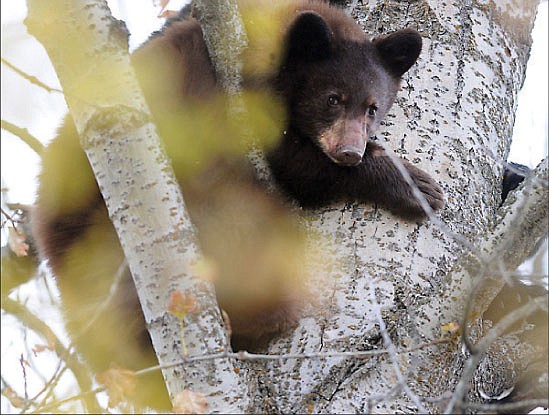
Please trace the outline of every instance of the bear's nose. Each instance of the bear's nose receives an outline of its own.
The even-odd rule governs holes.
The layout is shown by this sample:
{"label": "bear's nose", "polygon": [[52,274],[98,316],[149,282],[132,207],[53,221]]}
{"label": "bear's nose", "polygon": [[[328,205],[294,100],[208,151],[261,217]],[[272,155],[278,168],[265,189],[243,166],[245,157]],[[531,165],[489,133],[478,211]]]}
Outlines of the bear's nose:
{"label": "bear's nose", "polygon": [[362,160],[363,152],[359,149],[353,146],[347,146],[340,149],[334,154],[334,158],[338,164],[349,166],[354,166],[359,165]]}

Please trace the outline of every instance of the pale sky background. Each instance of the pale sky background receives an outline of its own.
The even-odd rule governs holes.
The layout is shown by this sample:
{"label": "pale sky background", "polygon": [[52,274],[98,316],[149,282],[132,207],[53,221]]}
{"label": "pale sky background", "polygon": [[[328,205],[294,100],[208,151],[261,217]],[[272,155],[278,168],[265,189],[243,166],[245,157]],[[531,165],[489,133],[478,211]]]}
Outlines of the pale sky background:
{"label": "pale sky background", "polygon": [[[509,160],[535,167],[547,154],[548,120],[548,1],[541,2],[533,34],[534,40],[525,83],[520,93],[513,142]],[[1,71],[1,118],[27,129],[45,144],[52,139],[66,110],[64,99],[61,94],[47,92],[23,79],[2,64]],[[35,39],[28,35],[22,22],[26,14],[26,3],[21,0],[12,0],[0,2],[2,27],[1,52],[3,57],[21,69],[53,87],[61,88],[45,52]],[[9,187],[9,202],[32,203],[34,199],[39,158],[17,138],[2,130],[1,143],[1,173],[2,187]],[[160,27],[163,21],[156,18],[159,10],[152,5],[152,0],[110,0],[109,4],[114,15],[126,22],[131,34],[129,48],[133,49],[144,41],[152,31]],[[9,319],[2,318],[2,376],[9,375],[9,380],[19,392],[23,389],[21,371],[17,361],[19,344],[23,334],[11,325]],[[47,321],[58,334],[63,331],[59,316],[53,312],[41,309],[39,305],[49,301],[39,288],[41,298],[36,298],[36,284],[32,287],[23,287],[20,292],[23,298],[27,296],[31,299],[30,306],[38,307],[41,317]],[[53,373],[56,359],[42,359],[39,364],[44,373]],[[188,1],[182,0],[172,0],[169,7],[175,9]],[[6,413],[6,400],[2,397],[1,413]],[[42,339],[32,338],[28,343],[43,343]],[[4,243],[4,235],[2,231],[2,246]],[[32,354],[25,352],[31,359]],[[32,381],[31,373],[28,382]]]}

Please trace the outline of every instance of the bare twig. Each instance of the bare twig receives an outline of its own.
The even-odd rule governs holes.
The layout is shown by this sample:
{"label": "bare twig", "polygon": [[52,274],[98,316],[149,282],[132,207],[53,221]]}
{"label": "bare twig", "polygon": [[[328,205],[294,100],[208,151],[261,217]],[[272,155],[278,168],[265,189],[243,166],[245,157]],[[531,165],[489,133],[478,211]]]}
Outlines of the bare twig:
{"label": "bare twig", "polygon": [[[277,361],[293,359],[313,359],[311,358],[321,359],[337,357],[363,358],[387,354],[390,353],[388,349],[377,349],[379,350],[355,351],[340,352],[342,351],[326,352],[298,353],[278,354],[256,354],[243,351],[235,353],[223,352],[214,354],[190,356],[179,361],[160,366],[156,366],[141,370],[137,374],[142,374],[167,367],[182,365],[197,361],[227,358],[245,361]],[[447,343],[451,341],[450,339],[441,339],[425,343],[409,349],[395,350],[395,354],[401,354],[410,353],[414,351],[439,344]]]}
{"label": "bare twig", "polygon": [[[5,312],[10,314],[17,318],[23,325],[37,333],[47,341],[55,344],[55,351],[58,357],[64,361],[71,370],[74,375],[81,390],[86,390],[90,388],[92,383],[86,369],[79,361],[77,357],[64,347],[61,341],[46,323],[33,314],[28,308],[18,302],[6,297],[2,298],[2,308]],[[100,410],[100,406],[94,397],[84,400],[84,403],[90,412],[96,412]]]}
{"label": "bare twig", "polygon": [[101,314],[108,306],[115,297],[116,297],[117,291],[123,278],[125,277],[127,272],[129,272],[127,261],[123,260],[119,266],[114,279],[110,286],[108,296],[99,304],[93,317],[88,321],[86,325],[79,330],[72,338],[73,343],[81,336],[90,329],[90,328],[97,320]]}
{"label": "bare twig", "polygon": [[[16,221],[11,214],[2,208],[0,208],[0,210],[1,214],[5,216],[7,221],[10,222],[13,228],[17,229],[17,225]],[[5,223],[3,220],[2,223],[2,227],[3,227]]]}
{"label": "bare twig", "polygon": [[[154,366],[134,372],[136,376],[142,376],[149,373],[178,366],[183,366],[194,362],[221,359],[232,359],[246,361],[278,361],[292,359],[311,359],[315,358],[320,359],[337,357],[358,358],[363,358],[388,354],[388,349],[377,350],[341,352],[294,353],[284,354],[256,354],[243,351],[237,353],[223,352],[211,354],[199,355],[184,357],[179,361]],[[99,387],[45,406],[40,408],[41,412],[48,411],[69,402],[104,391],[106,387]],[[426,343],[407,349],[395,350],[395,354],[404,354],[429,347],[450,342],[450,339],[441,339]]]}
{"label": "bare twig", "polygon": [[[47,405],[41,407],[36,410],[37,411],[33,411],[27,412],[32,414],[39,413],[45,413],[50,412],[54,409],[66,403],[72,402],[78,399],[81,399],[85,401],[89,399],[94,399],[97,394],[106,390],[106,386],[101,386],[94,389],[83,392],[81,394],[69,397],[61,400],[55,401]],[[101,413],[100,409],[93,412],[89,413]]]}
{"label": "bare twig", "polygon": [[5,120],[1,120],[1,128],[9,132],[18,137],[33,150],[40,156],[42,155],[44,150],[44,146],[37,138],[30,134],[26,128],[22,128],[15,125]]}
{"label": "bare twig", "polygon": [[18,408],[22,408],[24,405],[24,398],[18,395],[14,388],[5,380],[3,376],[1,378],[1,393],[10,403],[13,407]]}
{"label": "bare twig", "polygon": [[471,253],[482,265],[483,259],[477,256],[479,249],[470,240],[452,230],[441,220],[435,214],[425,197],[411,177],[408,171],[398,156],[394,152],[394,151],[380,142],[375,142],[384,148],[385,152],[411,189],[414,197],[419,203],[421,207],[431,222],[442,230],[447,235],[453,239],[456,243],[460,244],[465,251]]}
{"label": "bare twig", "polygon": [[44,382],[43,388],[39,391],[32,397],[27,401],[25,406],[22,410],[22,412],[26,412],[29,407],[43,394],[47,392],[41,403],[35,404],[36,407],[40,407],[44,405],[46,400],[51,396],[63,373],[67,370],[67,366],[62,366],[63,362],[62,360],[59,360],[56,368],[53,375],[49,380]]}
{"label": "bare twig", "polygon": [[19,360],[22,371],[24,383],[24,398],[25,402],[28,402],[28,388],[27,379],[26,366],[25,368],[26,362],[22,353]]}
{"label": "bare twig", "polygon": [[486,283],[487,279],[489,278],[486,274],[486,267],[483,263],[481,269],[476,276],[472,276],[473,286],[470,293],[469,292],[466,298],[465,306],[461,320],[461,338],[462,342],[468,353],[473,354],[477,352],[475,345],[471,341],[469,333],[469,319],[471,314],[471,310],[473,306],[475,299],[475,294],[482,285]]}
{"label": "bare twig", "polygon": [[57,92],[63,94],[63,91],[57,88],[51,87],[37,79],[36,77],[28,74],[11,63],[4,58],[1,58],[1,62],[7,66],[25,79],[37,86],[44,89],[49,92]]}
{"label": "bare twig", "polygon": [[380,332],[383,338],[385,346],[389,355],[394,372],[398,380],[398,382],[401,386],[406,394],[416,406],[419,413],[429,413],[423,405],[416,394],[410,389],[400,369],[398,361],[396,348],[390,337],[381,313],[381,308],[377,300],[374,289],[372,284],[370,284],[368,290],[369,288],[370,299],[373,305],[373,310],[376,315],[376,319],[380,327]]}

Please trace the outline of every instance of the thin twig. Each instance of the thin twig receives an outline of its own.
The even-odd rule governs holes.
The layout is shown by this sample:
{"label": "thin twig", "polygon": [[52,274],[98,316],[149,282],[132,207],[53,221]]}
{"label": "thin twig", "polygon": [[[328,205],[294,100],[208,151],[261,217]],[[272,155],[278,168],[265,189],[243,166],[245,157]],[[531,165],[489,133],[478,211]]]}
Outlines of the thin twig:
{"label": "thin twig", "polygon": [[[101,386],[94,389],[83,392],[81,394],[73,396],[57,401],[55,401],[49,404],[39,408],[36,411],[27,412],[31,414],[40,413],[45,413],[52,412],[52,408],[53,409],[57,408],[62,405],[79,399],[85,400],[91,397],[93,398],[97,394],[106,390],[106,386]],[[99,409],[89,413],[101,413]]]}
{"label": "thin twig", "polygon": [[[0,206],[0,211],[6,218],[11,224],[13,228],[17,229],[17,225],[16,222],[17,222],[12,216],[12,215],[2,208]],[[4,222],[2,222],[2,226],[4,226]]]}
{"label": "thin twig", "polygon": [[448,236],[455,242],[461,245],[464,250],[472,254],[481,264],[485,261],[477,254],[480,250],[469,240],[462,235],[455,232],[440,219],[435,214],[424,195],[413,180],[410,174],[399,157],[395,154],[393,150],[378,141],[377,144],[382,146],[386,154],[402,176],[404,180],[410,188],[415,199],[418,202],[430,221],[441,230],[444,234]]}
{"label": "thin twig", "polygon": [[37,138],[30,134],[26,128],[22,128],[15,125],[7,121],[2,119],[1,122],[1,128],[9,132],[18,137],[33,150],[40,156],[42,156],[45,147]]}
{"label": "thin twig", "polygon": [[[25,401],[23,397],[19,396],[19,395],[15,390],[6,380],[3,376],[0,376],[1,380],[1,393],[10,403],[14,407],[19,409],[19,408],[23,407]],[[23,413],[23,411],[20,412]]]}
{"label": "thin twig", "polygon": [[125,276],[126,272],[129,272],[128,269],[127,261],[124,259],[118,268],[113,281],[110,286],[108,295],[98,306],[92,318],[87,322],[85,326],[80,329],[72,338],[71,345],[81,336],[88,331],[91,327],[97,320],[101,314],[105,311],[108,306],[116,297],[118,289],[120,286],[121,282]]}
{"label": "thin twig", "polygon": [[381,314],[381,308],[377,300],[374,289],[371,283],[368,288],[371,301],[373,305],[373,310],[376,315],[376,320],[380,327],[380,332],[383,338],[384,343],[390,358],[393,369],[399,383],[408,397],[416,406],[419,413],[428,413],[428,412],[419,399],[419,398],[409,387],[400,369],[397,356],[398,355],[397,350],[388,333],[387,328]]}
{"label": "thin twig", "polygon": [[[47,341],[55,343],[55,351],[58,357],[63,360],[73,373],[81,390],[86,390],[90,388],[93,383],[87,374],[87,370],[79,361],[77,357],[64,347],[61,341],[46,323],[33,314],[28,308],[16,301],[8,297],[2,298],[2,309],[15,317],[26,327],[37,333]],[[89,412],[97,412],[100,408],[98,402],[93,398],[84,402]]]}
{"label": "thin twig", "polygon": [[465,308],[462,315],[461,322],[461,338],[462,342],[466,349],[468,353],[472,354],[476,354],[476,349],[475,345],[471,342],[469,334],[469,318],[473,304],[475,300],[475,294],[480,286],[483,285],[488,277],[486,275],[486,268],[485,264],[481,264],[481,270],[479,271],[477,276],[471,276],[474,284],[471,290],[467,295],[465,304]]}
{"label": "thin twig", "polygon": [[1,58],[1,62],[3,63],[18,74],[33,84],[44,89],[49,92],[57,92],[63,94],[63,91],[57,88],[51,87],[39,80],[34,76],[28,74],[11,63],[4,58]]}
{"label": "thin twig", "polygon": [[45,381],[43,387],[32,397],[28,401],[22,409],[22,413],[26,412],[33,402],[35,402],[44,392],[48,391],[47,395],[42,399],[42,403],[35,406],[39,407],[42,406],[47,398],[50,396],[55,387],[58,383],[60,376],[67,368],[67,366],[62,366],[63,361],[60,359],[54,372],[49,381]]}
{"label": "thin twig", "polygon": [[26,363],[23,354],[21,353],[19,361],[22,369],[24,384],[24,398],[25,402],[28,402],[28,390],[27,375],[25,365]]}
{"label": "thin twig", "polygon": [[[245,361],[277,361],[295,359],[309,359],[314,358],[321,359],[338,357],[357,358],[363,358],[387,354],[390,353],[387,349],[379,349],[377,350],[340,352],[341,351],[327,352],[297,353],[281,354],[256,354],[243,351],[232,353],[227,351],[218,353],[185,357],[178,361],[155,366],[135,372],[139,375],[151,372],[160,369],[164,369],[199,361],[227,358]],[[419,345],[413,348],[401,350],[395,350],[395,354],[403,354],[408,353],[438,344],[449,343],[452,339],[441,339]]]}
{"label": "thin twig", "polygon": [[[387,354],[389,350],[381,350],[358,351],[348,352],[334,352],[302,353],[295,353],[275,355],[265,354],[255,354],[244,351],[235,353],[226,351],[218,353],[184,357],[179,361],[154,366],[144,369],[135,372],[135,376],[141,376],[159,370],[166,369],[191,363],[201,361],[221,359],[232,359],[246,361],[276,361],[292,359],[296,359],[319,358],[317,359],[340,357],[347,357],[364,358],[372,356]],[[91,394],[96,394],[105,390],[104,385],[96,388],[45,406],[40,408],[40,412],[46,412],[64,404],[87,396]],[[450,342],[452,339],[440,339],[425,343],[409,349],[395,350],[395,354],[403,354],[411,352],[436,345]]]}

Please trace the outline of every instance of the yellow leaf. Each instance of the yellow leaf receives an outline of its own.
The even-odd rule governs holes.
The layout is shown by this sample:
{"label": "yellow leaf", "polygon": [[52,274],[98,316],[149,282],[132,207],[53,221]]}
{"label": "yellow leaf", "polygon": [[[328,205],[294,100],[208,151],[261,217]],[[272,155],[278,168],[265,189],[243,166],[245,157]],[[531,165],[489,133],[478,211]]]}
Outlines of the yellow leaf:
{"label": "yellow leaf", "polygon": [[133,371],[121,368],[113,364],[110,368],[97,376],[97,381],[105,386],[109,397],[108,407],[114,407],[134,394],[137,380]]}
{"label": "yellow leaf", "polygon": [[10,226],[8,229],[8,243],[11,250],[19,257],[28,255],[29,245],[25,243],[26,235],[23,230],[19,227],[15,228]]}
{"label": "yellow leaf", "polygon": [[196,313],[200,308],[196,296],[188,292],[184,293],[181,291],[177,290],[171,292],[168,306],[167,311],[176,316],[178,319],[182,320],[186,315]]}
{"label": "yellow leaf", "polygon": [[205,413],[208,408],[208,403],[206,397],[202,394],[193,392],[187,389],[185,389],[177,394],[174,399],[173,404],[173,412],[179,414],[186,414]]}
{"label": "yellow leaf", "polygon": [[13,389],[8,386],[3,390],[3,394],[10,402],[15,408],[21,408],[25,405],[23,401],[17,394]]}
{"label": "yellow leaf", "polygon": [[457,335],[461,333],[461,329],[460,325],[456,322],[451,322],[449,323],[441,326],[442,335],[446,334],[447,333],[451,335]]}

